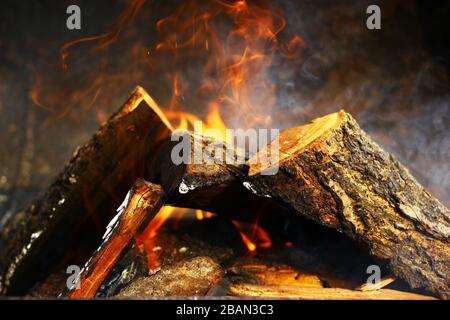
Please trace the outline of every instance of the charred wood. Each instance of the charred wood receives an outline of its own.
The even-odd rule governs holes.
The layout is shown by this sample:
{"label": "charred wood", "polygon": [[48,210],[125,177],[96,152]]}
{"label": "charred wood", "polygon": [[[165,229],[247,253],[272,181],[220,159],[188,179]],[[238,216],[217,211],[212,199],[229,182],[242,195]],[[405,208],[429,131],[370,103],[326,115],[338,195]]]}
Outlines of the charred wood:
{"label": "charred wood", "polygon": [[[12,295],[23,294],[37,281],[45,277],[57,263],[67,257],[77,256],[80,263],[86,260],[94,249],[92,243],[98,243],[105,226],[112,217],[116,209],[136,179],[143,176],[145,163],[144,159],[149,157],[166,137],[170,135],[170,124],[162,119],[160,110],[143,89],[138,87],[119,111],[111,116],[88,143],[75,151],[60,175],[42,196],[25,210],[16,214],[7,221],[0,234],[0,245],[2,252],[0,259],[0,294]],[[78,248],[76,255],[72,248]],[[81,240],[79,234],[85,235]]]}

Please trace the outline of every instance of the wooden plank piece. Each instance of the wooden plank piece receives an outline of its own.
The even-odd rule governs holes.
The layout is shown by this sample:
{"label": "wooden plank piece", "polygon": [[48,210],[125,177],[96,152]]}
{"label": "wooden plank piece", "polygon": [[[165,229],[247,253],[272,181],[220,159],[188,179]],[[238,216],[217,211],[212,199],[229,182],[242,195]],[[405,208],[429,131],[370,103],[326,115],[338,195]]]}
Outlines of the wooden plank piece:
{"label": "wooden plank piece", "polygon": [[126,197],[117,214],[108,226],[101,245],[82,270],[80,277],[80,287],[71,291],[68,297],[77,298],[90,298],[94,297],[98,289],[118,260],[123,251],[128,245],[138,231],[140,231],[157,213],[164,203],[165,199],[165,195],[160,186],[138,179],[135,184]]}
{"label": "wooden plank piece", "polygon": [[271,298],[286,299],[323,300],[436,300],[433,297],[406,292],[388,289],[383,289],[375,291],[355,291],[346,289],[336,288],[301,287],[297,286],[269,286],[249,284],[237,284],[230,287],[229,292],[231,296],[246,297]]}

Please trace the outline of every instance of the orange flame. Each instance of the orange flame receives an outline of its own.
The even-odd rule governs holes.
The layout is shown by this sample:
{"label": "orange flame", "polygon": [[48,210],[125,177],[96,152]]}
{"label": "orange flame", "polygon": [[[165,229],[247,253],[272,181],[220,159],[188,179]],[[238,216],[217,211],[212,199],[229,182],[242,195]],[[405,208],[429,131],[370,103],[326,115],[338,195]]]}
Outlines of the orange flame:
{"label": "orange flame", "polygon": [[147,257],[147,261],[150,271],[153,272],[159,269],[160,263],[160,252],[163,248],[158,247],[155,242],[155,238],[162,227],[169,219],[173,220],[175,228],[177,224],[183,217],[186,217],[188,213],[195,213],[195,218],[199,221],[212,218],[214,214],[210,212],[197,209],[198,210],[193,211],[189,209],[169,206],[164,206],[147,226],[141,234],[137,235],[135,239],[136,245]]}
{"label": "orange flame", "polygon": [[248,236],[243,230],[242,228],[242,224],[234,220],[232,220],[232,222],[236,228],[237,228],[242,239],[247,248],[251,253],[256,251],[256,247],[255,243],[252,242]]}
{"label": "orange flame", "polygon": [[256,251],[256,245],[242,232],[240,232],[242,238],[249,251],[252,252]]}
{"label": "orange flame", "polygon": [[151,272],[157,270],[160,265],[160,259],[158,253],[155,249],[156,248],[154,238],[157,234],[160,229],[171,215],[173,214],[176,208],[169,206],[164,206],[152,220],[141,234],[136,237],[136,244],[138,248],[144,248],[147,256],[147,261],[149,268]]}
{"label": "orange flame", "polygon": [[[285,21],[280,12],[270,7],[259,6],[243,0],[231,2],[217,0],[204,3],[196,1],[189,1],[178,8],[175,13],[158,21],[155,26],[163,39],[151,50],[154,54],[165,58],[172,57],[174,65],[202,57],[204,62],[203,75],[198,87],[199,94],[205,95],[208,109],[205,119],[206,129],[217,129],[225,140],[225,118],[246,127],[269,125],[271,120],[271,110],[275,103],[275,86],[267,72],[277,51],[286,58],[297,57],[304,43],[298,35],[285,43],[278,39],[285,26]],[[194,83],[182,75],[179,69],[171,70],[172,88],[172,96],[168,109],[171,113],[170,117],[179,123],[179,128],[186,129],[200,118],[182,111],[174,111],[180,109],[185,110],[183,98],[191,94]],[[218,34],[227,29],[228,36],[223,41]],[[222,22],[225,18],[229,23],[225,26]]]}
{"label": "orange flame", "polygon": [[197,209],[196,212],[196,216],[197,220],[201,221],[201,219],[202,221],[205,217],[202,210]]}
{"label": "orange flame", "polygon": [[209,212],[204,212],[204,217],[205,219],[209,219],[215,216],[213,213]]}
{"label": "orange flame", "polygon": [[[101,111],[114,104],[109,95],[122,86],[154,79],[157,87],[148,89],[157,91],[169,88],[162,96],[160,117],[170,128],[191,129],[197,121],[201,121],[205,130],[214,129],[219,133],[214,137],[225,140],[227,124],[232,124],[244,128],[270,125],[272,109],[276,103],[275,85],[269,74],[272,63],[278,54],[287,59],[298,58],[305,43],[298,35],[285,42],[282,36],[286,23],[281,12],[265,2],[256,4],[244,0],[232,1],[217,0],[203,1],[194,0],[182,1],[172,14],[157,21],[154,25],[160,39],[149,47],[148,40],[132,45],[118,45],[126,36],[130,30],[139,31],[140,26],[133,29],[135,19],[145,6],[146,0],[131,0],[110,31],[71,41],[62,46],[59,53],[62,75],[46,82],[39,77],[30,95],[36,105],[49,110],[57,110],[57,117],[63,117],[76,107],[82,106],[86,111],[95,106],[100,121],[104,120],[109,112]],[[167,219],[176,212],[183,212],[170,207],[164,207],[139,237],[135,240],[146,249],[147,253],[155,250],[153,239]],[[233,222],[240,231],[242,238],[250,251],[271,246],[270,236],[255,223],[251,230],[237,222]],[[84,60],[100,61],[93,72],[89,67],[77,74],[72,66],[75,47],[87,47],[88,56]],[[122,57],[124,48],[131,52],[124,68],[111,67],[108,61],[108,54],[115,52],[117,56]],[[212,213],[197,211],[196,215],[199,220],[211,217]],[[148,265],[158,266],[154,255]],[[156,102],[149,98],[148,104],[156,106]]]}
{"label": "orange flame", "polygon": [[125,10],[120,16],[115,25],[114,30],[105,33],[97,36],[92,36],[78,39],[69,42],[63,45],[60,50],[60,59],[63,70],[67,71],[68,67],[67,60],[69,56],[69,49],[72,47],[81,43],[88,42],[97,41],[98,43],[93,49],[98,50],[104,49],[116,41],[125,26],[131,22],[132,22],[136,15],[139,11],[145,2],[145,0],[132,0]]}
{"label": "orange flame", "polygon": [[233,220],[232,222],[239,232],[241,237],[249,252],[255,252],[259,248],[266,249],[272,247],[272,241],[270,235],[261,227],[256,223],[250,225]]}
{"label": "orange flame", "polygon": [[205,219],[209,219],[215,216],[214,215],[214,214],[210,212],[201,210],[200,209],[196,209],[195,211],[195,215],[197,220],[201,221]]}
{"label": "orange flame", "polygon": [[[203,119],[206,129],[217,129],[225,139],[226,123],[245,128],[271,125],[272,109],[276,103],[275,85],[269,73],[273,60],[278,54],[287,59],[298,58],[305,42],[297,35],[288,40],[283,33],[286,23],[281,12],[266,1],[260,2],[212,0],[206,1],[190,0],[181,2],[171,14],[155,22],[154,27],[160,39],[148,47],[148,39],[138,40],[142,26],[136,22],[138,15],[145,18],[154,6],[144,0],[130,0],[122,13],[114,23],[112,30],[100,34],[70,41],[60,48],[60,63],[63,71],[62,75],[41,79],[43,72],[39,72],[38,80],[30,95],[35,104],[56,113],[58,117],[77,113],[70,110],[81,107],[88,111],[92,106],[96,109],[99,121],[103,121],[110,112],[111,100],[111,91],[117,91],[117,86],[127,86],[131,83],[146,85],[142,82],[151,82],[147,89],[154,94],[175,127],[188,128],[197,120]],[[80,71],[76,69],[75,61],[93,63],[91,69],[87,65]],[[117,71],[117,56],[124,57],[124,66]],[[171,86],[170,92],[155,94],[167,85]],[[87,50],[75,50],[76,46]],[[131,54],[125,55],[124,50],[128,50]],[[159,79],[154,82],[148,79]]]}

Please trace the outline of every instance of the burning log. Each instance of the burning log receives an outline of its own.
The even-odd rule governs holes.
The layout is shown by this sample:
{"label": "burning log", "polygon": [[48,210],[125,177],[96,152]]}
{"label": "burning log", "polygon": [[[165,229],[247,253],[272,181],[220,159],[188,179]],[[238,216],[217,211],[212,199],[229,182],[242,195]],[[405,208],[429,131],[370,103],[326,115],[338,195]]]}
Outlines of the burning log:
{"label": "burning log", "polygon": [[[228,143],[208,136],[199,136],[187,131],[179,130],[177,134],[190,141],[189,161],[178,164],[175,164],[172,158],[172,152],[178,142],[168,139],[162,146],[153,162],[159,165],[147,165],[146,178],[161,185],[168,196],[167,204],[177,207],[199,209],[224,215],[229,218],[238,218],[244,220],[252,217],[252,213],[268,209],[280,210],[280,205],[268,198],[258,198],[242,184],[246,181],[245,155],[243,151]],[[229,158],[228,162],[223,159],[227,154]]]}
{"label": "burning log", "polygon": [[[150,181],[155,181],[160,184],[168,195],[168,203],[172,205],[192,208],[215,212],[229,212],[227,205],[227,201],[223,201],[231,193],[235,192],[241,184],[241,180],[236,177],[242,174],[236,165],[224,163],[220,156],[213,153],[217,150],[222,150],[226,153],[231,147],[224,142],[204,136],[196,136],[190,132],[186,131],[179,131],[177,136],[189,140],[190,150],[185,162],[179,164],[175,164],[172,158],[172,151],[178,142],[168,139],[159,150],[156,160],[157,166],[147,166],[148,171],[146,175]],[[234,159],[238,156],[238,151],[233,149]]]}
{"label": "burning log", "polygon": [[274,176],[265,176],[260,173],[268,167],[265,163],[250,164],[248,177],[253,187],[258,193],[270,195],[289,205],[297,212],[324,225],[338,230],[355,240],[366,245],[374,256],[389,262],[395,275],[407,281],[413,288],[420,287],[426,288],[444,298],[450,298],[450,288],[448,280],[450,276],[450,214],[448,209],[426,191],[397,160],[384,151],[361,130],[355,120],[348,114],[342,111],[315,120],[310,124],[286,130],[280,134],[280,149],[279,172]]}
{"label": "burning log", "polygon": [[[142,177],[146,161],[164,139],[170,135],[171,128],[154,102],[143,89],[138,87],[119,111],[111,116],[107,123],[102,126],[88,143],[76,151],[60,175],[43,196],[22,213],[18,213],[8,221],[0,234],[0,245],[2,252],[0,259],[0,294],[22,294],[66,256],[78,256],[81,264],[94,249],[91,243],[98,243],[102,232],[126,193],[138,177]],[[90,239],[86,248],[76,255],[69,248],[81,248],[84,239]],[[83,239],[79,239],[79,234],[83,234]]]}
{"label": "burning log", "polygon": [[[76,152],[61,175],[40,200],[23,214],[19,214],[1,231],[0,244],[6,253],[0,259],[0,294],[18,294],[24,292],[40,278],[46,276],[65,256],[73,259],[74,253],[69,250],[72,241],[81,240],[76,236],[82,232],[90,238],[89,245],[77,256],[83,263],[95,249],[91,246],[101,238],[100,234],[129,188],[141,176],[158,185],[137,181],[130,200],[105,241],[88,262],[81,278],[81,289],[70,292],[70,297],[93,297],[133,237],[157,211],[166,197],[166,204],[226,214],[231,219],[230,213],[255,212],[256,207],[288,208],[320,223],[343,232],[351,238],[366,245],[374,256],[389,261],[395,275],[406,280],[413,287],[423,287],[445,298],[450,297],[448,284],[450,253],[448,240],[450,231],[448,210],[421,187],[404,167],[374,143],[359,127],[351,116],[343,112],[336,113],[317,119],[311,124],[286,130],[279,137],[280,152],[279,171],[274,175],[263,175],[272,164],[250,160],[244,165],[230,164],[219,161],[205,161],[176,164],[171,157],[175,142],[168,138],[173,130],[157,106],[142,89],[137,89],[122,109],[110,118],[89,143]],[[229,145],[206,138],[198,139],[187,131],[191,150],[199,149],[210,158],[216,158],[215,150],[231,150]],[[237,150],[232,150],[235,157],[239,155]]]}
{"label": "burning log", "polygon": [[94,297],[98,289],[118,260],[123,251],[128,245],[138,231],[145,227],[149,221],[153,218],[162,206],[165,200],[165,195],[160,186],[139,179],[135,184],[126,197],[123,204],[118,208],[118,213],[109,224],[106,232],[103,238],[103,242],[91,259],[87,262],[80,275],[80,287],[70,292],[69,296],[73,298],[87,298]]}

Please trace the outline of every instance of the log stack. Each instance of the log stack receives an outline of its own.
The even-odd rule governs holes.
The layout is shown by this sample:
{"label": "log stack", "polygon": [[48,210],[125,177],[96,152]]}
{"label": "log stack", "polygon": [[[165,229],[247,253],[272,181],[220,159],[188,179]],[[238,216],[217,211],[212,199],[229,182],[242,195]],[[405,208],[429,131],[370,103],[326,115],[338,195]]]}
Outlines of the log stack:
{"label": "log stack", "polygon": [[[105,241],[96,233],[92,236],[99,247],[92,256],[82,276],[82,289],[68,294],[73,297],[92,297],[137,231],[143,228],[163,203],[213,211],[225,216],[230,212],[245,208],[251,211],[253,203],[275,204],[342,233],[364,246],[369,253],[381,261],[388,262],[393,273],[404,280],[413,288],[424,288],[445,299],[450,298],[449,278],[450,274],[450,212],[440,202],[427,192],[395,158],[380,148],[358,125],[350,115],[342,111],[319,118],[306,125],[285,130],[279,136],[279,162],[270,164],[249,159],[245,165],[223,164],[210,164],[174,165],[170,160],[172,128],[150,97],[139,87],[121,110],[104,125],[89,143],[77,152],[57,180],[43,197],[22,214],[17,214],[1,233],[0,244],[4,252],[0,260],[0,290],[2,294],[18,294],[26,292],[32,284],[45,274],[44,270],[62,261],[60,251],[67,253],[73,244],[69,239],[80,231],[90,232],[89,226],[97,222],[101,230],[114,215],[111,206],[117,208],[128,190],[139,177],[151,182],[138,180],[114,230]],[[235,287],[233,292],[256,291],[255,287]],[[276,164],[280,169],[273,175],[262,174]],[[319,289],[312,289],[301,294],[310,297]],[[289,290],[290,296],[300,291]],[[278,296],[273,290],[270,296]]]}

